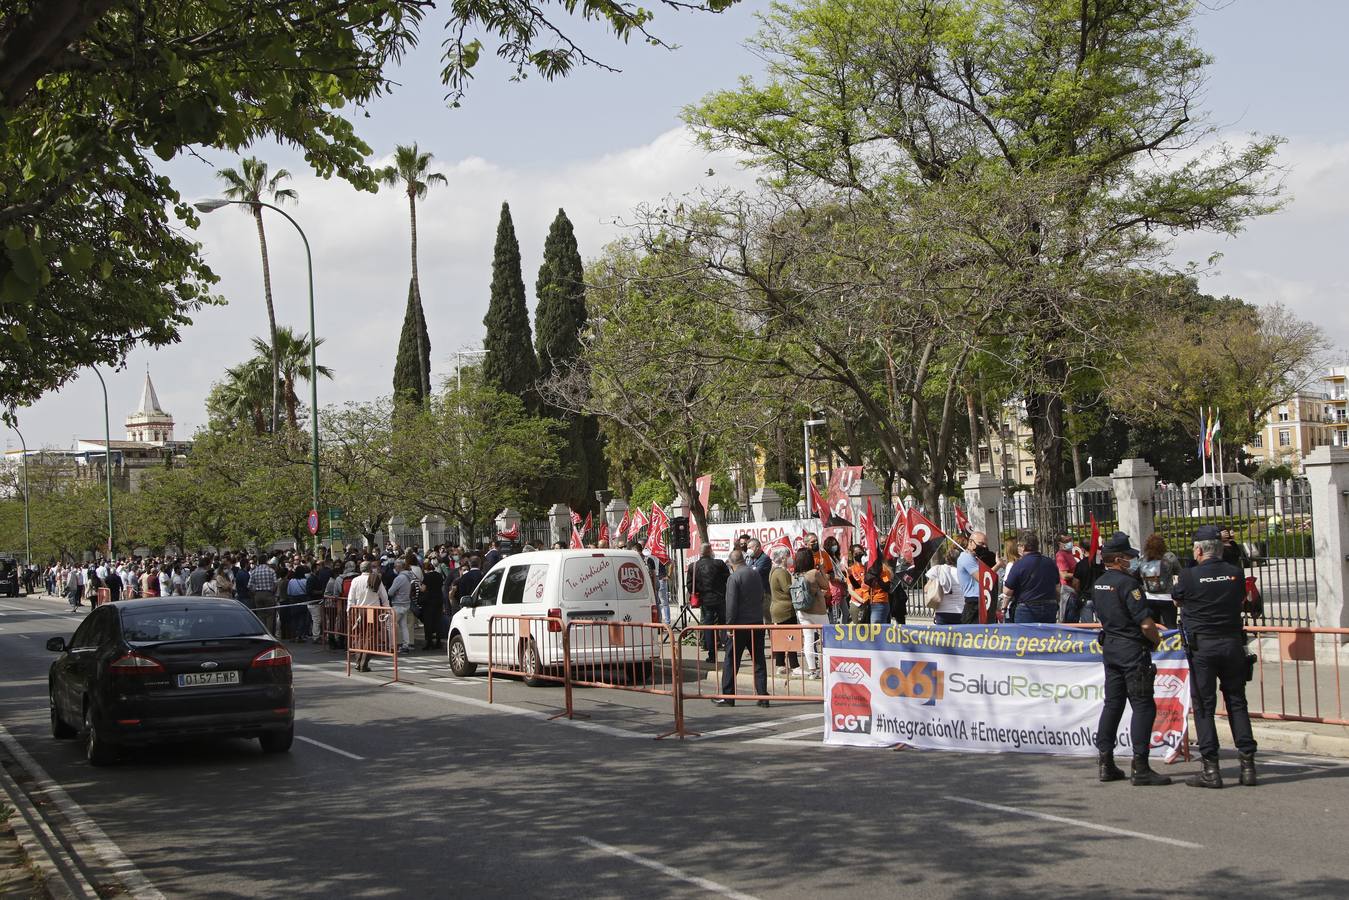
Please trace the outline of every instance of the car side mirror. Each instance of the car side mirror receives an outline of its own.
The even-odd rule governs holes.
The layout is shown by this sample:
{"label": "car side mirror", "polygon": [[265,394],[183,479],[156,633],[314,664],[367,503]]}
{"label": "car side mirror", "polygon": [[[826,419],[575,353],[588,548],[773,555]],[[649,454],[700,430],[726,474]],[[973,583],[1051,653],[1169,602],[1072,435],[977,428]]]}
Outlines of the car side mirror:
{"label": "car side mirror", "polygon": [[460,608],[474,608],[477,604],[476,598],[472,596],[463,598],[460,602]]}
{"label": "car side mirror", "polygon": [[53,652],[64,652],[67,648],[66,640],[62,637],[52,637],[47,640],[46,645],[46,650]]}

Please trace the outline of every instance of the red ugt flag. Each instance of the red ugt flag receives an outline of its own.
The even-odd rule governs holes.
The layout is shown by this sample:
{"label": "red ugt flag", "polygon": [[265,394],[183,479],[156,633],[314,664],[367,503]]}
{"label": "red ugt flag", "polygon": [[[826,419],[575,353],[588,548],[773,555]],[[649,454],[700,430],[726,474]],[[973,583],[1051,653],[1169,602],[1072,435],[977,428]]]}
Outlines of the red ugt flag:
{"label": "red ugt flag", "polygon": [[597,537],[598,542],[609,542],[609,530],[607,522],[601,524],[599,530]]}
{"label": "red ugt flag", "polygon": [[665,532],[669,525],[669,517],[658,504],[653,503],[650,516],[647,546],[653,558],[667,565],[669,561],[669,553],[665,543]]}
{"label": "red ugt flag", "polygon": [[824,499],[821,495],[813,480],[809,481],[809,496],[813,514],[818,517],[822,528],[827,528],[829,519],[829,509]]}
{"label": "red ugt flag", "polygon": [[879,542],[871,500],[868,498],[866,511],[861,523],[867,556],[868,566],[876,566],[879,561]]}
{"label": "red ugt flag", "polygon": [[591,513],[588,512],[585,519],[584,526],[582,530],[583,535],[591,533],[593,526]]}
{"label": "red ugt flag", "polygon": [[1093,566],[1097,563],[1097,555],[1100,549],[1100,528],[1093,512],[1090,517],[1091,527],[1091,531],[1088,558]]}
{"label": "red ugt flag", "polygon": [[629,539],[637,540],[642,529],[648,526],[648,521],[644,513],[639,509],[633,509],[629,524]]}
{"label": "red ugt flag", "polygon": [[583,544],[580,534],[575,524],[572,529],[571,536],[570,547],[573,549],[583,549]]}
{"label": "red ugt flag", "polygon": [[976,559],[978,566],[978,573],[980,593],[979,608],[979,624],[988,624],[990,612],[994,608],[997,577],[994,570],[981,561]]}
{"label": "red ugt flag", "polygon": [[629,526],[631,519],[631,510],[626,510],[623,517],[616,529],[615,536],[616,542],[621,544],[627,539]]}
{"label": "red ugt flag", "polygon": [[961,535],[968,535],[970,532],[970,525],[965,512],[959,505],[954,505],[954,513],[957,530]]}
{"label": "red ugt flag", "polygon": [[579,527],[582,523],[582,519],[578,512],[571,510],[570,513],[570,518],[574,527]]}

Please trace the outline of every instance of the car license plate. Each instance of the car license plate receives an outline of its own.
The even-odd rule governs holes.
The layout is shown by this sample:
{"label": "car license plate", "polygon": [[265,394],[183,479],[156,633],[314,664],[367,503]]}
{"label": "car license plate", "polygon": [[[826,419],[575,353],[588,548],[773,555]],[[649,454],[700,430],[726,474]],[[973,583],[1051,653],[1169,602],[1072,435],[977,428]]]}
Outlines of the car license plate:
{"label": "car license plate", "polygon": [[178,674],[177,679],[177,686],[182,687],[213,685],[236,684],[240,683],[240,673],[236,670]]}

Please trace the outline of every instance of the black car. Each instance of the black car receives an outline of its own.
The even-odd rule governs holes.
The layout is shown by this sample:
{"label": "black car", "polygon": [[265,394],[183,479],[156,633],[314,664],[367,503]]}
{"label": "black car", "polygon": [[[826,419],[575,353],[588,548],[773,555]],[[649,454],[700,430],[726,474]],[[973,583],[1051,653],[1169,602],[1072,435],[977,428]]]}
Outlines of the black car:
{"label": "black car", "polygon": [[17,560],[11,557],[0,557],[0,595],[6,595],[12,597],[20,597],[21,587],[21,569]]}
{"label": "black car", "polygon": [[49,682],[52,733],[55,738],[82,737],[87,758],[95,766],[115,761],[119,748],[171,740],[218,736],[257,737],[265,753],[288,752],[295,732],[291,656],[248,608],[227,598],[177,597],[103,603],[84,619],[69,642],[58,636],[47,641],[48,649],[62,654],[50,667]]}

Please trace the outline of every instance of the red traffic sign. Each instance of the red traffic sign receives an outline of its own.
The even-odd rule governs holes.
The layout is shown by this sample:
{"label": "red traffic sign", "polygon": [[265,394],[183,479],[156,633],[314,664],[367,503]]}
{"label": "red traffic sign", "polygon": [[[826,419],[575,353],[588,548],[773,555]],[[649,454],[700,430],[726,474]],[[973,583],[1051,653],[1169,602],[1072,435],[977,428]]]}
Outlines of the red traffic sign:
{"label": "red traffic sign", "polygon": [[311,509],[308,515],[307,524],[310,535],[317,535],[319,528],[319,512],[315,509]]}

